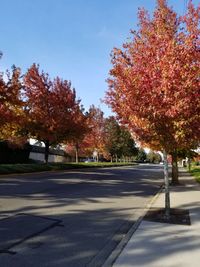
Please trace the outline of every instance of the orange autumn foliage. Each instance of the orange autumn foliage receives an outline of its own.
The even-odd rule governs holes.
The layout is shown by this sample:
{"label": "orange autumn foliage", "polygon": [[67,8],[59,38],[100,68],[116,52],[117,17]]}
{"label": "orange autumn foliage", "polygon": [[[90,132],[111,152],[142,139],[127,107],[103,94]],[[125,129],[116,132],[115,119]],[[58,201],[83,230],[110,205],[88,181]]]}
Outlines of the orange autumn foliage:
{"label": "orange autumn foliage", "polygon": [[57,144],[67,140],[71,140],[79,134],[81,134],[79,125],[82,111],[81,112],[80,101],[76,99],[76,91],[71,87],[71,83],[67,80],[63,80],[58,77],[52,81],[50,80],[49,75],[43,72],[39,73],[39,65],[33,64],[28,70],[24,78],[24,89],[26,101],[26,107],[27,121],[26,126],[30,134],[30,136],[44,142],[46,147],[46,153],[45,160],[48,161],[48,147],[52,144]]}
{"label": "orange autumn foliage", "polygon": [[95,150],[98,154],[103,154],[104,152],[104,121],[105,123],[104,115],[100,108],[96,107],[93,104],[89,109],[88,113],[87,114],[87,118],[88,132],[85,136],[84,140],[83,141],[83,148],[84,146],[86,152],[90,154],[90,156],[92,155]]}
{"label": "orange autumn foliage", "polygon": [[4,73],[0,73],[0,139],[6,140],[17,145],[23,145],[24,142],[26,142],[26,137],[22,130],[24,122],[25,117],[24,116],[24,111],[23,109],[24,103],[22,100],[21,95],[22,85],[20,79],[21,72],[20,69],[13,66],[11,72],[7,71],[4,78]]}
{"label": "orange autumn foliage", "polygon": [[154,149],[164,149],[169,153],[178,148],[189,148],[196,145],[200,139],[200,36],[200,5],[196,9],[190,0],[186,15],[181,17],[176,14],[172,9],[168,7],[165,0],[158,0],[156,9],[151,19],[148,12],[141,8],[138,14],[139,20],[139,31],[131,31],[132,36],[129,41],[124,44],[122,49],[114,49],[112,55],[112,67],[108,81],[109,87],[106,97],[106,101],[118,115],[122,122],[127,125],[138,141]]}

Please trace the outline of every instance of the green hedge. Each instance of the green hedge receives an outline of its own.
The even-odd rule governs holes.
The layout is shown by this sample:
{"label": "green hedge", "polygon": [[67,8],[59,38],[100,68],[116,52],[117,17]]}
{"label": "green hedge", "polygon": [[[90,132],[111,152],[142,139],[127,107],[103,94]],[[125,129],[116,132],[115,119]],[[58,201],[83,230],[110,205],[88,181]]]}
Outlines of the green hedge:
{"label": "green hedge", "polygon": [[200,166],[192,166],[191,169],[190,173],[194,176],[195,176],[196,180],[196,181],[200,183]]}
{"label": "green hedge", "polygon": [[22,173],[38,172],[47,171],[55,171],[64,170],[75,169],[92,168],[96,168],[103,167],[101,168],[107,167],[128,166],[133,166],[136,164],[124,163],[107,163],[109,162],[103,163],[97,163],[91,162],[93,163],[62,163],[36,164],[0,164],[0,175],[3,174]]}
{"label": "green hedge", "polygon": [[25,144],[23,148],[19,147],[18,148],[10,146],[7,141],[0,141],[0,164],[8,164],[23,163],[27,163],[29,160],[29,156],[31,149],[31,147],[29,143]]}

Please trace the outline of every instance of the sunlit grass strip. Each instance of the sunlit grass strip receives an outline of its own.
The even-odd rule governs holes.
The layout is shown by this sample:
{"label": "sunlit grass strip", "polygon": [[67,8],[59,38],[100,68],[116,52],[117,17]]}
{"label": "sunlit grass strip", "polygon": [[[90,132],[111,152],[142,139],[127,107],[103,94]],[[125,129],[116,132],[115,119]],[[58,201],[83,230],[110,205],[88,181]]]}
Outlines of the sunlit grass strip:
{"label": "sunlit grass strip", "polygon": [[195,176],[195,177],[198,183],[199,182],[200,184],[200,166],[192,166],[191,169],[190,173]]}
{"label": "sunlit grass strip", "polygon": [[120,166],[137,165],[134,163],[122,163],[98,162],[91,162],[87,163],[60,163],[38,164],[10,164],[0,164],[0,174],[4,174],[21,173],[37,172],[48,171],[55,171],[71,169],[87,168],[102,167],[111,167]]}

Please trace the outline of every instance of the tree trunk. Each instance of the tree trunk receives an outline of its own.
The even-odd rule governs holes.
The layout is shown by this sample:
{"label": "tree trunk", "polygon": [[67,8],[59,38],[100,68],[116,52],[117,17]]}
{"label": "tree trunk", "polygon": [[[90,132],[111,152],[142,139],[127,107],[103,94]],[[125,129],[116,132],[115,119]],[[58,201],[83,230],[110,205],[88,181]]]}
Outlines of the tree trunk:
{"label": "tree trunk", "polygon": [[78,162],[78,149],[76,148],[75,154],[76,153],[75,157],[76,159],[75,160],[77,164]]}
{"label": "tree trunk", "polygon": [[191,158],[189,153],[188,158],[188,169],[190,173],[191,170]]}
{"label": "tree trunk", "polygon": [[49,150],[49,145],[50,145],[48,140],[44,142],[45,144],[45,163],[48,164]]}
{"label": "tree trunk", "polygon": [[172,158],[172,179],[171,184],[174,185],[178,185],[179,183],[178,175],[178,171],[177,156],[177,152],[176,150],[171,154]]}
{"label": "tree trunk", "polygon": [[76,144],[75,147],[75,162],[78,163],[79,162],[78,153],[78,144]]}
{"label": "tree trunk", "polygon": [[170,199],[169,182],[169,177],[168,166],[167,155],[166,151],[163,152],[164,160],[164,173],[165,189],[165,213],[166,219],[169,219],[170,215]]}

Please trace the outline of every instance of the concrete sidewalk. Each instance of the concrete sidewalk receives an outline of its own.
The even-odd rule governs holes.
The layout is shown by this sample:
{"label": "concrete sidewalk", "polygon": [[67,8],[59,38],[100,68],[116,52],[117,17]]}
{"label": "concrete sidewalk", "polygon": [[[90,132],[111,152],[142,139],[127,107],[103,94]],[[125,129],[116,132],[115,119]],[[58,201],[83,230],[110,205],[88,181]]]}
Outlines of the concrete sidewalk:
{"label": "concrete sidewalk", "polygon": [[[143,220],[113,265],[113,267],[132,267],[136,266],[155,267],[200,267],[200,185],[195,182],[193,177],[192,177],[182,169],[180,172],[180,178],[181,186],[171,187],[171,192],[170,196],[171,200],[171,208],[189,209],[191,224],[190,226],[151,222]],[[164,193],[162,191],[151,206],[153,208],[164,208]]]}

